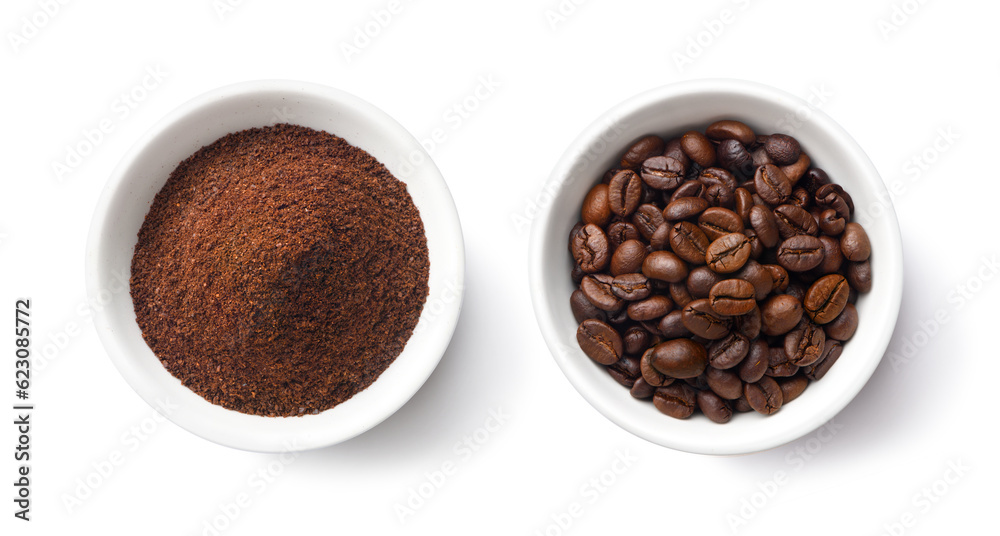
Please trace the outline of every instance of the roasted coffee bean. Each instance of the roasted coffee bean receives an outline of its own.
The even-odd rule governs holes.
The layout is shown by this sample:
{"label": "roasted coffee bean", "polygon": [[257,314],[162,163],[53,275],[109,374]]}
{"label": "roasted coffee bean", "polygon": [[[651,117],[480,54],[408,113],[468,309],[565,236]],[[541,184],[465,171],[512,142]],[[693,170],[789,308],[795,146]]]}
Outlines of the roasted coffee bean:
{"label": "roasted coffee bean", "polygon": [[661,412],[669,416],[680,419],[686,419],[692,415],[696,407],[697,391],[686,383],[680,382],[664,387],[657,388],[653,396],[653,402],[655,407]]}
{"label": "roasted coffee bean", "polygon": [[608,186],[608,201],[612,214],[622,218],[629,216],[637,209],[641,202],[643,186],[641,178],[632,170],[623,170],[612,177],[611,181]]}
{"label": "roasted coffee bean", "polygon": [[716,314],[712,309],[708,299],[698,299],[687,304],[682,311],[682,321],[685,327],[693,334],[708,339],[720,339],[728,334],[731,326],[730,321]]}
{"label": "roasted coffee bean", "polygon": [[781,346],[769,348],[768,359],[768,367],[765,376],[774,377],[789,377],[794,375],[799,371],[799,367],[790,361],[790,357]]}
{"label": "roasted coffee bean", "polygon": [[754,166],[759,168],[761,166],[770,164],[774,163],[767,154],[764,147],[760,147],[751,151],[751,156]]}
{"label": "roasted coffee bean", "polygon": [[667,221],[674,221],[683,220],[695,217],[704,211],[710,205],[706,199],[699,197],[683,197],[670,202],[662,212],[663,219]]}
{"label": "roasted coffee bean", "polygon": [[748,354],[750,346],[748,339],[741,334],[737,333],[730,333],[729,335],[712,343],[708,350],[708,359],[711,366],[720,369],[729,369],[734,367],[740,363]]}
{"label": "roasted coffee bean", "polygon": [[577,340],[582,350],[593,360],[603,365],[610,365],[617,362],[622,356],[624,349],[621,337],[615,329],[606,323],[595,319],[587,319],[580,324],[577,333]]}
{"label": "roasted coffee bean", "polygon": [[769,415],[774,413],[779,410],[782,404],[782,395],[780,387],[774,379],[765,375],[758,382],[746,384],[744,388],[744,395],[749,405],[756,411],[764,415]]}
{"label": "roasted coffee bean", "polygon": [[669,243],[672,251],[680,258],[692,264],[698,265],[706,263],[706,255],[710,242],[702,230],[694,224],[686,221],[682,221],[674,224],[671,228],[669,236]]}
{"label": "roasted coffee bean", "polygon": [[669,249],[670,247],[669,239],[670,235],[670,231],[673,225],[669,223],[665,223],[660,225],[649,240],[651,249],[655,251]]}
{"label": "roasted coffee bean", "polygon": [[639,272],[619,275],[614,277],[611,285],[611,289],[615,296],[624,300],[631,301],[637,301],[646,299],[651,294],[652,290],[647,277]]}
{"label": "roasted coffee bean", "polygon": [[715,393],[724,399],[733,400],[742,396],[743,390],[743,383],[737,373],[733,369],[729,370],[724,370],[709,366],[705,372],[706,381],[710,389]]}
{"label": "roasted coffee bean", "polygon": [[659,294],[655,294],[643,300],[634,302],[627,306],[627,314],[632,320],[639,321],[648,321],[657,320],[666,315],[672,310],[674,305],[672,301],[669,297]]}
{"label": "roasted coffee bean", "polygon": [[739,187],[734,192],[734,211],[740,216],[742,226],[745,227],[750,225],[750,213],[754,203],[753,197],[751,192],[745,188]]}
{"label": "roasted coffee bean", "polygon": [[678,308],[682,308],[694,300],[687,289],[685,283],[671,283],[668,289],[671,298],[677,306]]}
{"label": "roasted coffee bean", "polygon": [[846,224],[840,240],[840,247],[846,259],[853,262],[862,262],[868,260],[871,252],[871,246],[867,234],[861,225],[854,222]]}
{"label": "roasted coffee bean", "polygon": [[848,340],[853,336],[857,329],[859,323],[859,319],[856,307],[848,302],[845,306],[843,311],[833,320],[823,326],[828,338],[844,341]]}
{"label": "roasted coffee bean", "polygon": [[805,319],[784,337],[784,351],[788,358],[789,362],[797,366],[806,366],[817,362],[822,354],[826,338],[823,328]]}
{"label": "roasted coffee bean", "polygon": [[680,185],[670,196],[667,200],[668,204],[677,199],[685,197],[704,197],[707,186],[703,182],[696,180],[688,180]]}
{"label": "roasted coffee bean", "polygon": [[684,324],[682,318],[683,314],[681,310],[674,310],[663,316],[658,325],[658,330],[666,339],[672,339],[693,336]]}
{"label": "roasted coffee bean", "polygon": [[755,205],[750,210],[750,223],[752,228],[764,247],[771,248],[776,246],[780,239],[780,233],[773,212],[762,205]]}
{"label": "roasted coffee bean", "polygon": [[731,192],[738,188],[738,183],[734,175],[726,169],[715,167],[704,169],[699,173],[698,179],[708,186],[717,185],[721,185]]}
{"label": "roasted coffee bean", "polygon": [[586,297],[582,290],[577,289],[571,294],[570,303],[574,317],[579,324],[588,319],[594,319],[604,321],[607,317],[606,312],[593,305]]}
{"label": "roasted coffee bean", "polygon": [[640,326],[633,326],[625,330],[622,336],[624,353],[634,355],[641,354],[649,347],[650,333]]}
{"label": "roasted coffee bean", "polygon": [[592,224],[602,227],[610,221],[611,217],[611,210],[608,198],[608,186],[604,184],[597,184],[589,191],[584,200],[581,211],[581,218],[585,223]]}
{"label": "roasted coffee bean", "polygon": [[698,226],[705,234],[709,239],[714,241],[724,235],[734,233],[741,233],[744,229],[743,220],[737,213],[725,208],[717,207],[708,207],[698,217]]}
{"label": "roasted coffee bean", "polygon": [[650,188],[658,190],[671,190],[678,187],[685,179],[686,167],[683,163],[676,159],[668,156],[654,156],[644,161],[642,165],[640,173],[643,180]]}
{"label": "roasted coffee bean", "polygon": [[753,409],[746,400],[744,396],[741,397],[733,401],[732,405],[734,412],[741,413],[746,413],[753,412]]}
{"label": "roasted coffee bean", "polygon": [[585,275],[587,275],[579,266],[578,264],[574,263],[573,267],[571,270],[571,278],[574,283],[578,285],[582,280]]}
{"label": "roasted coffee bean", "polygon": [[665,223],[661,210],[655,204],[641,204],[632,216],[632,221],[642,237],[647,241],[651,240],[657,229]]}
{"label": "roasted coffee bean", "polygon": [[757,168],[754,178],[754,182],[757,194],[766,202],[773,206],[783,204],[792,192],[792,186],[782,170],[774,165],[768,164]]}
{"label": "roasted coffee bean", "polygon": [[734,190],[730,189],[723,185],[719,184],[714,184],[707,187],[704,197],[712,207],[734,208],[735,203]]}
{"label": "roasted coffee bean", "polygon": [[718,164],[741,178],[752,177],[755,168],[752,157],[750,153],[743,144],[736,140],[724,140],[716,147]]}
{"label": "roasted coffee bean", "polygon": [[756,260],[761,258],[768,250],[763,245],[757,236],[756,232],[752,229],[744,229],[743,233],[748,239],[750,246],[750,259]]}
{"label": "roasted coffee bean", "polygon": [[668,377],[661,372],[655,369],[652,364],[652,357],[654,354],[654,346],[646,350],[642,355],[640,359],[640,372],[643,379],[652,386],[657,387],[670,385],[675,379]]}
{"label": "roasted coffee bean", "polygon": [[654,369],[670,377],[679,379],[692,378],[698,376],[703,373],[708,363],[708,357],[705,347],[698,343],[686,338],[668,340],[656,346],[653,350],[650,361]]}
{"label": "roasted coffee bean", "polygon": [[644,258],[641,268],[641,272],[648,277],[653,279],[675,283],[683,281],[687,278],[689,273],[687,264],[679,257],[674,253],[667,251],[654,251]]}
{"label": "roasted coffee bean", "polygon": [[819,361],[810,366],[803,368],[803,372],[808,379],[815,381],[822,379],[837,361],[842,353],[843,347],[840,341],[832,339],[827,339],[824,348],[824,352]]}
{"label": "roasted coffee bean", "polygon": [[760,336],[762,325],[762,319],[759,307],[755,305],[751,311],[743,315],[734,318],[734,330],[742,334],[749,339],[752,340]]}
{"label": "roasted coffee bean", "polygon": [[846,306],[849,292],[849,285],[845,277],[839,274],[829,274],[815,281],[808,289],[803,300],[803,307],[806,314],[817,324],[826,324],[838,316]]}
{"label": "roasted coffee bean", "polygon": [[744,145],[748,146],[756,142],[756,135],[750,127],[740,121],[732,120],[721,120],[712,123],[706,127],[705,134],[707,138],[714,141],[735,140]]}
{"label": "roasted coffee bean", "polygon": [[824,235],[818,237],[823,246],[824,253],[823,260],[820,265],[815,268],[815,272],[822,275],[834,273],[839,271],[844,261],[842,253],[840,249],[840,242],[836,238]]}
{"label": "roasted coffee bean", "polygon": [[764,147],[768,155],[774,163],[780,166],[788,165],[797,161],[800,155],[801,149],[798,141],[791,137],[783,134],[774,134],[767,137]]}
{"label": "roasted coffee bean", "polygon": [[787,270],[793,272],[804,272],[817,267],[822,263],[824,254],[822,242],[816,237],[808,235],[796,235],[785,240],[780,244],[777,254],[779,264]]}
{"label": "roasted coffee bean", "polygon": [[838,215],[837,211],[833,209],[825,209],[820,214],[818,221],[818,225],[822,232],[829,236],[837,236],[841,234],[846,227],[846,220]]}
{"label": "roasted coffee bean", "polygon": [[806,173],[802,179],[800,179],[799,184],[807,190],[811,195],[815,195],[818,189],[823,186],[830,183],[829,177],[821,168],[811,167]]}
{"label": "roasted coffee bean", "polygon": [[870,291],[872,287],[872,274],[870,262],[867,260],[859,263],[852,262],[848,262],[845,272],[851,287],[859,293],[866,293]]}
{"label": "roasted coffee bean", "polygon": [[789,181],[793,184],[797,183],[804,175],[811,165],[811,160],[806,153],[800,153],[800,154],[797,160],[791,164],[785,166],[781,166],[781,169],[785,174]]}
{"label": "roasted coffee bean", "polygon": [[770,271],[758,262],[753,260],[748,260],[742,269],[733,274],[733,277],[747,281],[754,287],[754,300],[764,300],[773,289],[774,282]]}
{"label": "roasted coffee bean", "polygon": [[627,315],[627,308],[623,306],[617,310],[608,312],[607,324],[608,323],[614,326],[621,326],[625,324],[630,320]]}
{"label": "roasted coffee bean", "polygon": [[573,238],[573,247],[572,252],[574,260],[578,263],[582,270],[587,273],[595,273],[605,269],[610,261],[610,256],[608,240],[604,232],[599,226],[592,224],[586,224]]}
{"label": "roasted coffee bean", "polygon": [[647,159],[653,156],[661,154],[665,147],[664,140],[658,136],[654,135],[647,135],[634,142],[628,149],[623,156],[620,163],[622,168],[634,168],[639,166]]}
{"label": "roasted coffee bean", "polygon": [[573,249],[574,245],[574,240],[577,234],[581,232],[585,224],[581,221],[575,224],[571,229],[569,235],[568,246],[568,251],[572,254]]}
{"label": "roasted coffee bean", "polygon": [[766,341],[759,339],[751,343],[747,355],[736,369],[741,380],[745,382],[752,383],[757,381],[764,377],[769,365],[769,354],[770,350]]}
{"label": "roasted coffee bean", "polygon": [[681,138],[678,137],[667,140],[662,155],[676,159],[677,161],[681,163],[684,169],[684,174],[686,175],[692,163],[690,159],[683,150],[681,146]]}
{"label": "roasted coffee bean", "polygon": [[611,223],[607,228],[607,237],[609,245],[609,249],[613,252],[625,242],[629,240],[636,240],[642,237],[635,226],[627,222],[617,221]]}
{"label": "roasted coffee bean", "polygon": [[709,301],[714,312],[723,316],[737,316],[747,314],[757,307],[755,299],[756,288],[748,281],[741,279],[728,279],[716,283],[711,289],[709,295]]}
{"label": "roasted coffee bean", "polygon": [[647,399],[652,397],[656,388],[652,386],[642,377],[639,377],[633,384],[630,390],[631,396],[638,399]]}
{"label": "roasted coffee bean", "polygon": [[730,233],[715,240],[706,248],[705,262],[714,272],[727,274],[740,270],[750,257],[751,245],[748,238],[743,233]]}
{"label": "roasted coffee bean", "polygon": [[782,405],[786,405],[798,397],[804,392],[808,385],[809,379],[802,375],[797,375],[792,377],[776,380],[781,390],[782,396]]}
{"label": "roasted coffee bean", "polygon": [[580,284],[580,289],[591,303],[600,309],[609,312],[617,312],[621,310],[624,304],[622,300],[616,296],[612,289],[612,283],[614,278],[606,274],[591,274],[584,277]]}
{"label": "roasted coffee bean", "polygon": [[689,293],[695,299],[708,298],[712,288],[716,284],[724,278],[706,266],[701,266],[691,270],[686,282]]}
{"label": "roasted coffee bean", "polygon": [[766,300],[760,307],[762,319],[762,332],[767,335],[774,336],[783,335],[798,325],[803,315],[803,307],[801,301],[793,296],[785,295],[775,295]]}
{"label": "roasted coffee bean", "polygon": [[728,422],[732,417],[733,411],[728,402],[711,391],[704,390],[698,391],[696,397],[697,405],[708,419],[716,423],[723,424]]}
{"label": "roasted coffee bean", "polygon": [[627,388],[631,388],[635,381],[641,377],[639,365],[639,359],[636,357],[625,356],[615,363],[609,366],[606,370],[617,382]]}
{"label": "roasted coffee bean", "polygon": [[705,135],[697,131],[687,131],[682,137],[680,144],[683,151],[691,160],[703,168],[711,167],[716,163],[716,152],[714,146]]}
{"label": "roasted coffee bean", "polygon": [[770,272],[773,283],[773,291],[778,292],[784,292],[787,288],[790,281],[788,272],[782,267],[776,264],[764,264],[763,266]]}
{"label": "roasted coffee bean", "polygon": [[815,203],[821,207],[830,208],[836,211],[840,217],[849,220],[854,209],[853,202],[849,196],[840,185],[830,183],[823,186],[818,189],[814,197]]}
{"label": "roasted coffee bean", "polygon": [[785,295],[792,296],[800,302],[804,299],[807,288],[804,284],[799,281],[792,281],[784,292]]}
{"label": "roasted coffee bean", "polygon": [[[794,187],[791,195],[790,195],[788,204],[804,209],[810,209],[812,204],[812,197],[806,189],[801,187]],[[816,219],[814,215],[814,220]]]}
{"label": "roasted coffee bean", "polygon": [[632,273],[639,272],[647,255],[647,247],[643,242],[634,239],[632,240],[627,240],[614,250],[610,263],[610,271],[611,275],[616,276],[627,273]]}
{"label": "roasted coffee bean", "polygon": [[820,232],[816,221],[809,212],[804,209],[794,205],[787,204],[776,207],[773,212],[779,233],[782,239],[786,239],[796,235],[802,234],[815,236]]}

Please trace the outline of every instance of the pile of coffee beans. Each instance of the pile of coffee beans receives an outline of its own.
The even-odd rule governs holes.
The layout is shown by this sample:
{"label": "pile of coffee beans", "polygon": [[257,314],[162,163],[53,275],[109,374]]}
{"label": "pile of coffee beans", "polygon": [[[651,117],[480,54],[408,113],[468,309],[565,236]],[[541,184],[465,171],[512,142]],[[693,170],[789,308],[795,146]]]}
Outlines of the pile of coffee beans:
{"label": "pile of coffee beans", "polygon": [[871,290],[870,242],[862,226],[851,221],[854,208],[851,196],[813,164],[796,139],[784,134],[759,135],[741,121],[723,120],[667,141],[656,135],[643,136],[626,149],[619,166],[609,170],[584,198],[580,222],[572,229],[569,246],[574,260],[572,279],[579,287],[571,295],[571,307],[579,326],[576,337],[582,350],[639,399],[652,399],[654,406],[671,417],[688,418],[698,409],[714,422],[725,423],[737,412],[773,413],[800,395],[811,381],[820,380],[841,356],[842,344],[853,336],[858,325],[857,295]]}

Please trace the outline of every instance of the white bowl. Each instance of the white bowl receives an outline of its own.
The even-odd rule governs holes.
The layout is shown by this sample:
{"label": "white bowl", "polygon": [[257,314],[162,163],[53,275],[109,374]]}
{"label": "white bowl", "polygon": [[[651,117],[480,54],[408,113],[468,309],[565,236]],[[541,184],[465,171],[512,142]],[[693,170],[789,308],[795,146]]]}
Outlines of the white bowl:
{"label": "white bowl", "polygon": [[[294,81],[254,81],[223,87],[196,98],[175,110],[144,135],[121,161],[103,191],[92,223],[86,257],[87,288],[91,298],[110,302],[95,313],[94,322],[103,345],[123,377],[144,400],[181,427],[217,443],[247,450],[272,452],[316,448],[341,442],[368,430],[402,407],[429,377],[449,344],[460,313],[464,274],[464,245],[457,212],[445,181],[420,143],[392,118],[374,106],[350,94],[324,86]],[[185,387],[163,367],[142,338],[126,283],[138,231],[153,199],[177,164],[200,148],[229,133],[284,121],[332,133],[369,152],[405,183],[424,223],[430,260],[429,293],[414,333],[397,359],[368,388],[338,406],[315,415],[281,418],[253,416],[215,406]]]}
{"label": "white bowl", "polygon": [[[800,99],[770,87],[737,80],[700,80],[664,86],[635,96],[609,110],[574,140],[556,165],[545,189],[554,199],[533,222],[529,264],[532,297],[538,325],[555,360],[574,387],[597,410],[624,429],[651,442],[682,451],[718,455],[750,453],[776,447],[807,434],[833,417],[855,397],[875,370],[889,344],[900,306],[903,278],[901,244],[897,220],[884,185],[869,158],[844,129]],[[735,415],[729,423],[719,425],[698,413],[685,421],[662,415],[649,401],[637,400],[580,350],[575,339],[577,326],[568,302],[575,287],[569,276],[573,261],[567,251],[568,234],[579,218],[582,199],[608,168],[615,165],[630,142],[649,132],[671,138],[691,129],[704,129],[710,122],[728,118],[743,121],[762,134],[782,132],[795,136],[815,163],[851,194],[858,210],[854,221],[862,220],[872,244],[873,290],[859,298],[857,306],[861,324],[853,338],[845,343],[842,357],[823,379],[812,383],[800,397],[769,417],[752,413]]]}

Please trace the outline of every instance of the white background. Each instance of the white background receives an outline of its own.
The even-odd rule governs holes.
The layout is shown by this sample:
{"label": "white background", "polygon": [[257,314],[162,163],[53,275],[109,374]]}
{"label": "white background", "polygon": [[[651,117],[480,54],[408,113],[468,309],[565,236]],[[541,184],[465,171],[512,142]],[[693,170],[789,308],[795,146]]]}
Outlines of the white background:
{"label": "white background", "polygon": [[[554,1],[403,1],[385,25],[372,21],[390,2],[366,0],[319,7],[320,2],[246,0],[221,13],[224,0],[169,2],[69,2],[47,17],[42,0],[7,0],[0,9],[3,113],[0,149],[0,301],[11,324],[15,297],[32,297],[37,363],[33,387],[32,522],[13,520],[13,413],[5,409],[0,432],[3,534],[202,534],[213,519],[225,534],[602,534],[627,532],[699,534],[916,534],[995,533],[995,438],[998,362],[996,335],[997,183],[998,6],[995,2],[888,0],[811,3],[781,0],[686,2],[592,0],[578,4]],[[441,127],[448,138],[430,150],[452,189],[463,222],[467,248],[466,306],[452,345],[428,383],[404,408],[377,428],[344,444],[286,459],[216,446],[169,423],[161,423],[115,371],[93,332],[82,273],[86,233],[99,191],[118,160],[143,132],[178,104],[217,86],[263,77],[307,80],[346,89],[384,109],[420,138]],[[515,226],[514,216],[529,217],[551,167],[575,135],[603,111],[638,92],[677,80],[729,76],[763,82],[810,100],[853,134],[894,189],[904,248],[906,278],[902,309],[889,353],[865,389],[834,421],[829,430],[761,454],[726,459],[691,455],[651,445],[617,428],[586,404],[557,370],[534,324],[526,278],[527,228]],[[113,129],[67,174],[52,169],[106,117]],[[13,403],[13,340],[3,336],[0,398]],[[166,76],[126,113],[119,99],[158,68]],[[223,520],[225,507],[243,492],[251,503]],[[117,451],[123,459],[104,477],[97,470]],[[504,415],[502,424],[483,431],[492,411]],[[484,79],[497,87],[467,100]],[[434,475],[448,462],[458,469],[443,479]],[[463,118],[450,109],[465,102],[473,109]],[[455,446],[474,436],[475,453]],[[358,38],[367,23],[375,37]]]}

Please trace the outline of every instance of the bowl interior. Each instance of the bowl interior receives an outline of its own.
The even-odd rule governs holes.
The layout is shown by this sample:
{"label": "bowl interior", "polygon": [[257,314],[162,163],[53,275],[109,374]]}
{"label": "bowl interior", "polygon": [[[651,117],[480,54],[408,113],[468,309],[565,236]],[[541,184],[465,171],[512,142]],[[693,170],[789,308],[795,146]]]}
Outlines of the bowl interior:
{"label": "bowl interior", "polygon": [[[335,89],[300,82],[260,81],[221,88],[191,101],[161,121],[137,143],[119,165],[104,190],[92,224],[86,261],[88,291],[92,296],[111,295],[109,304],[95,315],[95,326],[114,364],[141,397],[179,425],[200,436],[225,445],[256,451],[298,450],[329,445],[357,435],[390,416],[416,392],[437,365],[450,340],[460,312],[464,270],[464,248],[458,215],[443,177],[415,138],[390,117],[367,102]],[[405,182],[424,223],[430,260],[429,294],[415,332],[397,359],[371,386],[340,405],[316,415],[286,418],[271,418],[243,414],[211,404],[188,389],[166,371],[141,337],[127,284],[136,236],[154,197],[178,163],[202,147],[229,133],[282,122],[293,123],[334,134],[377,157],[399,180]]]}
{"label": "bowl interior", "polygon": [[[547,188],[554,200],[533,224],[530,265],[532,293],[538,324],[557,363],[574,386],[596,409],[625,429],[655,443],[680,450],[709,454],[741,454],[772,448],[805,435],[834,416],[860,391],[884,354],[898,314],[902,285],[902,256],[898,226],[886,189],[870,160],[852,138],[826,115],[809,107],[804,101],[766,86],[731,80],[704,80],[666,86],[637,96],[613,108],[584,131],[569,147],[553,171]],[[571,227],[579,220],[580,205],[588,190],[619,160],[626,147],[641,136],[652,132],[669,139],[691,129],[701,129],[718,119],[735,119],[745,122],[760,134],[782,132],[796,137],[812,160],[853,196],[857,210],[854,221],[861,220],[872,242],[873,290],[858,300],[860,325],[854,337],[846,343],[840,360],[822,380],[812,383],[802,396],[772,416],[739,413],[726,425],[717,425],[700,414],[679,421],[659,413],[649,401],[638,401],[579,349],[575,339],[577,325],[568,304],[574,287],[569,275],[573,263],[566,246]]]}

